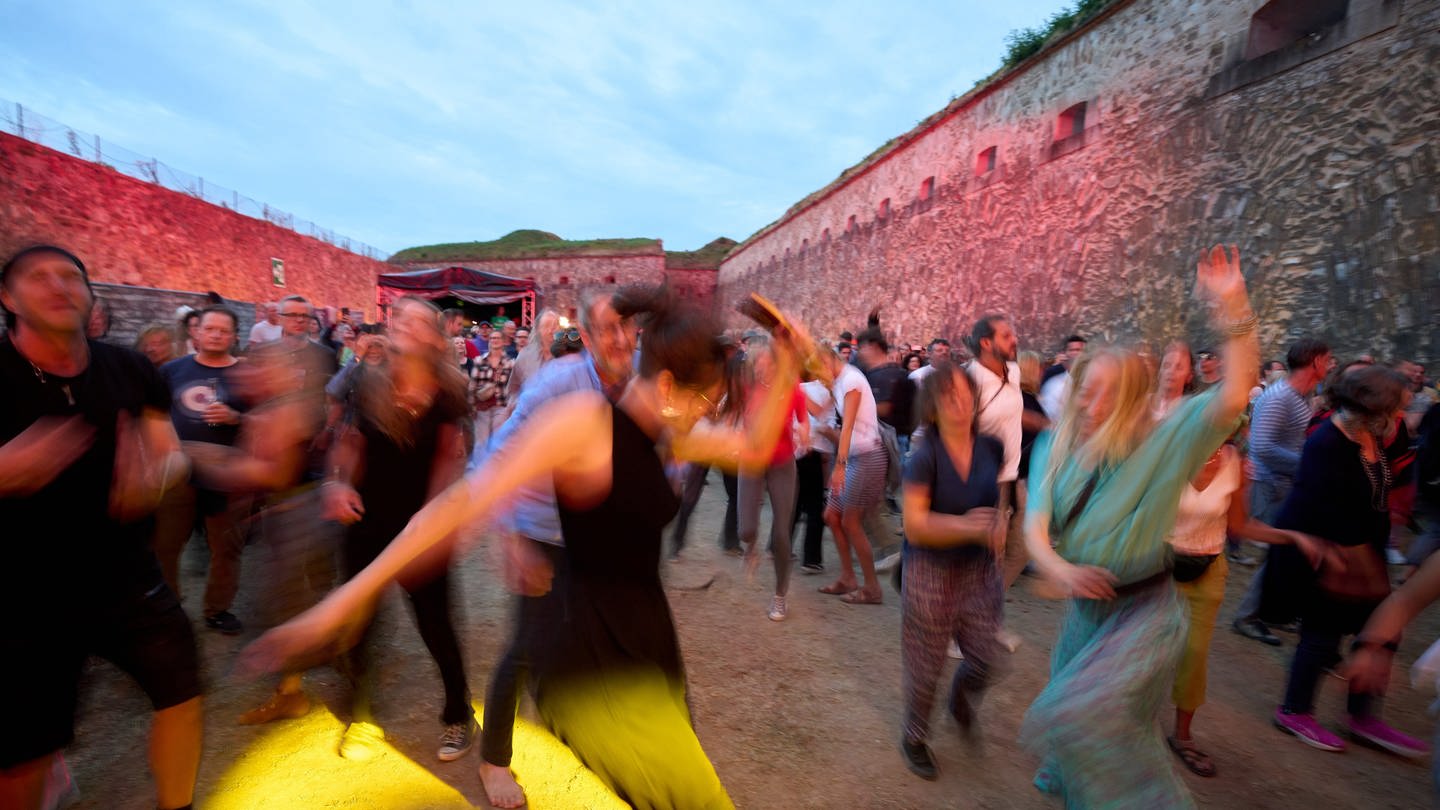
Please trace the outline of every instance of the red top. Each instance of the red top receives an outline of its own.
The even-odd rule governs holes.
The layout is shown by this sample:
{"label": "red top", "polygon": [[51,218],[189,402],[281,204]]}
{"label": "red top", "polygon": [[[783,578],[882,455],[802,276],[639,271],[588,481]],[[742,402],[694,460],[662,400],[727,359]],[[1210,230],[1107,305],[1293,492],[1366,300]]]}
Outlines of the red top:
{"label": "red top", "polygon": [[[793,391],[789,411],[783,422],[778,442],[770,462],[771,466],[794,460],[795,452],[793,433],[793,421],[808,420],[807,400],[801,388],[797,384]],[[747,422],[757,417],[764,398],[756,386],[747,399],[746,412]]]}

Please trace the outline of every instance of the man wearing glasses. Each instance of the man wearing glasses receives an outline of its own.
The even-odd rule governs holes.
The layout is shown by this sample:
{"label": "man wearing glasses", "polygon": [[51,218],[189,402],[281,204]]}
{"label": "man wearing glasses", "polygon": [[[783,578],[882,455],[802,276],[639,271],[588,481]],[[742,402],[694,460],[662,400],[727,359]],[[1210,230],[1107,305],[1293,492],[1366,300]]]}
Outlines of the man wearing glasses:
{"label": "man wearing glasses", "polygon": [[[484,705],[480,775],[490,805],[508,809],[524,805],[525,797],[511,770],[513,726],[523,677],[529,671],[532,640],[547,630],[556,601],[550,594],[564,593],[565,583],[563,539],[552,485],[544,481],[517,493],[504,535],[506,587],[518,594],[514,633],[509,646],[492,673]],[[613,402],[619,397],[631,375],[636,336],[634,325],[614,311],[611,293],[590,292],[583,296],[578,329],[556,334],[556,343],[568,343],[573,332],[585,350],[544,364],[534,378],[525,383],[512,414],[485,444],[477,443],[470,462],[471,470],[482,464],[489,454],[501,450],[515,433],[546,403],[575,391],[601,391]]]}
{"label": "man wearing glasses", "polygon": [[313,308],[307,299],[298,295],[290,295],[280,301],[280,316],[282,331],[281,343],[289,349],[297,374],[304,374],[302,389],[309,391],[322,390],[330,378],[338,369],[336,354],[309,339],[309,326],[313,313]]}

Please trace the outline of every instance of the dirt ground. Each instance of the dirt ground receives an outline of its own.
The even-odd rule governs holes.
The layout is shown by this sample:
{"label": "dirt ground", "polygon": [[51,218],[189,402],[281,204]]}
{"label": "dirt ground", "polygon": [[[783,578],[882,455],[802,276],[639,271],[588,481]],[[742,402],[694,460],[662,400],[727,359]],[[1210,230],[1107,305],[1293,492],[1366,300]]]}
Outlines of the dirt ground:
{"label": "dirt ground", "polygon": [[[715,545],[724,506],[724,491],[713,474],[697,512],[684,562],[664,566],[685,655],[698,734],[739,808],[1058,808],[1060,801],[1040,795],[1030,784],[1036,760],[1015,743],[1023,711],[1046,681],[1048,656],[1063,605],[1033,597],[1023,577],[1007,604],[1008,626],[1024,640],[980,709],[985,742],[978,749],[962,741],[938,705],[931,742],[942,771],[937,782],[922,781],[906,771],[897,748],[901,712],[899,598],[888,586],[882,607],[852,607],[815,591],[828,577],[794,576],[789,621],[774,623],[765,618],[773,576],[767,564],[753,583]],[[206,699],[206,744],[195,805],[200,808],[412,808],[486,806],[476,775],[478,751],[452,764],[435,760],[441,692],[438,676],[399,598],[391,598],[380,643],[382,666],[376,712],[393,750],[371,763],[351,763],[333,754],[343,726],[348,688],[334,671],[325,667],[307,675],[307,690],[319,700],[306,718],[256,728],[235,725],[235,716],[264,699],[270,684],[236,680],[227,670],[253,632],[231,639],[196,626],[210,691]],[[1419,808],[1433,805],[1427,766],[1355,746],[1342,754],[1313,751],[1270,726],[1295,641],[1269,648],[1229,632],[1227,618],[1254,569],[1236,567],[1231,573],[1226,604],[1212,649],[1209,700],[1196,717],[1196,736],[1220,769],[1213,780],[1185,776],[1202,808]],[[154,807],[144,757],[149,707],[136,688],[108,664],[95,663],[87,670],[77,740],[67,754],[80,794],[71,807],[123,810]],[[477,705],[508,631],[510,603],[481,550],[458,565],[461,640]],[[536,810],[622,806],[552,738],[524,722],[517,733],[515,766]],[[1408,686],[1408,668],[1397,677],[1383,712],[1399,728],[1430,739],[1433,727],[1426,695]],[[1409,665],[1440,632],[1440,611],[1425,613],[1397,659]],[[1343,683],[1329,678],[1321,687],[1317,714],[1333,728],[1343,719]],[[203,586],[204,551],[192,542],[185,560],[186,605],[193,610]],[[257,583],[248,575],[235,613],[251,617]],[[826,546],[828,575],[834,572],[833,546]]]}

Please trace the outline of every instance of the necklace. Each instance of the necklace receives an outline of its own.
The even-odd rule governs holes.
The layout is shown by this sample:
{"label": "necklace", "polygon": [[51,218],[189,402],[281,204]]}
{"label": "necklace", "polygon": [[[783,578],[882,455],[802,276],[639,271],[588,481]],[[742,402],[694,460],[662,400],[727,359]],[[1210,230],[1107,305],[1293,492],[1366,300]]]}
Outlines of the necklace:
{"label": "necklace", "polygon": [[1388,493],[1392,484],[1392,476],[1385,453],[1381,450],[1377,455],[1377,461],[1373,463],[1365,461],[1363,454],[1357,454],[1359,458],[1371,488],[1371,502],[1372,508],[1379,512],[1388,512]]}
{"label": "necklace", "polygon": [[[47,379],[45,372],[35,363],[26,358],[27,362],[29,363],[36,378],[42,385],[46,385]],[[65,395],[67,400],[67,404],[71,406],[75,406],[76,402],[69,383],[60,383],[59,386]]]}

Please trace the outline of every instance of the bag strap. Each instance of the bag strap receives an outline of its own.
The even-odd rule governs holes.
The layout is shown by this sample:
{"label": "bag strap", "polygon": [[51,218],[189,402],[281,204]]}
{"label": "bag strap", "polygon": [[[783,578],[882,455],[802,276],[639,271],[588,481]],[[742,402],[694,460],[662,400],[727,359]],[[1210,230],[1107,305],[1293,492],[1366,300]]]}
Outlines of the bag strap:
{"label": "bag strap", "polygon": [[1071,525],[1088,504],[1098,485],[1102,472],[1101,468],[1097,466],[1082,489],[1076,501],[1069,511],[1063,523],[1057,526],[1057,533]]}

